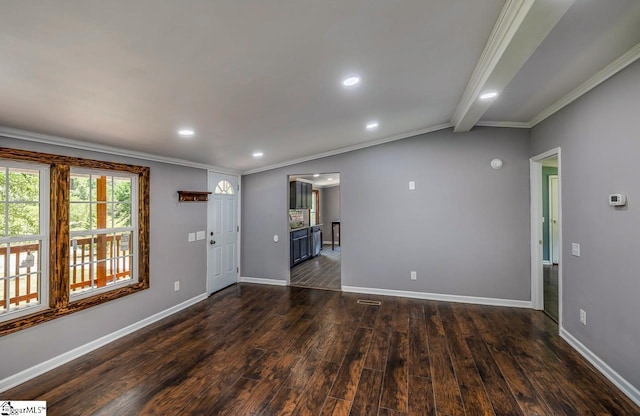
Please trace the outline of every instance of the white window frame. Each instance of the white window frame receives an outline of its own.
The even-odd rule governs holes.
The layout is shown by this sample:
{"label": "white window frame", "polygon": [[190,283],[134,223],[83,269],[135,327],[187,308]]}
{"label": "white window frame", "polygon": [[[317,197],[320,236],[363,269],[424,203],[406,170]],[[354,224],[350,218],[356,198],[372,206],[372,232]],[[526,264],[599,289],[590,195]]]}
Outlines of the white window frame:
{"label": "white window frame", "polygon": [[[69,284],[69,301],[72,302],[121,288],[139,283],[138,280],[138,260],[140,255],[138,243],[139,235],[138,212],[138,201],[139,191],[138,180],[139,176],[137,174],[115,170],[102,170],[72,167],[70,169],[70,178],[76,174],[85,175],[120,177],[131,178],[131,227],[123,227],[85,230],[73,231],[69,230],[69,236],[70,240],[78,236],[115,233],[127,231],[131,232],[132,238],[129,244],[133,254],[130,256],[131,278],[126,280],[112,283],[100,288],[89,288],[76,293],[71,292]],[[68,267],[71,267],[71,259],[70,257]],[[88,203],[95,203],[95,201],[91,201]]]}
{"label": "white window frame", "polygon": [[[38,240],[40,241],[40,249],[38,254],[40,263],[39,268],[40,275],[38,287],[39,299],[39,304],[24,306],[11,312],[9,307],[5,313],[0,314],[0,322],[8,321],[49,309],[49,251],[50,239],[49,226],[50,204],[50,171],[49,166],[37,163],[16,161],[7,159],[0,159],[0,164],[5,167],[12,168],[21,168],[35,170],[39,170],[39,224],[40,234],[27,237],[8,237],[0,236],[0,244],[8,244]],[[10,261],[10,254],[8,251],[5,256],[5,261]],[[9,302],[10,296],[8,292],[5,302]],[[8,217],[5,224],[6,230],[8,230]],[[5,208],[5,214],[7,214],[8,204]],[[8,280],[10,276],[4,277]],[[1,185],[6,187],[6,183]]]}

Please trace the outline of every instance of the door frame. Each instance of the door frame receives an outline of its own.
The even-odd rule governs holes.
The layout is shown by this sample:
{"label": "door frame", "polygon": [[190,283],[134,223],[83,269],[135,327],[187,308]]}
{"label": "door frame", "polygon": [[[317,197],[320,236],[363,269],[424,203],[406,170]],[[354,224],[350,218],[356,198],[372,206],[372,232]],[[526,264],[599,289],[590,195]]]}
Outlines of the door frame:
{"label": "door frame", "polygon": [[[237,179],[237,188],[236,192],[237,200],[237,222],[238,228],[236,244],[237,242],[237,264],[236,283],[240,282],[241,271],[241,229],[241,205],[242,201],[241,192],[241,180],[242,176],[238,174],[215,170],[208,169],[206,174],[207,176],[207,190],[211,189],[210,176],[211,173],[231,176],[235,176]],[[210,205],[207,201],[206,230],[205,249],[206,262],[207,262],[205,278],[205,288],[207,296],[211,295],[208,278],[211,266],[208,253],[209,247],[209,243],[208,243],[211,230],[209,230],[210,218],[211,213],[209,209]]]}
{"label": "door frame", "polygon": [[532,308],[538,310],[544,310],[543,264],[543,247],[541,243],[543,238],[542,195],[542,160],[556,156],[558,161],[558,214],[559,230],[558,237],[559,251],[558,258],[559,262],[558,279],[558,329],[563,327],[563,287],[562,280],[563,264],[562,205],[562,175],[561,148],[557,147],[530,158],[530,222],[531,228],[530,232],[531,238],[530,242],[531,252],[531,298]]}
{"label": "door frame", "polygon": [[548,221],[549,243],[549,260],[551,265],[555,264],[553,260],[553,247],[558,246],[558,265],[559,261],[560,245],[558,240],[554,245],[553,232],[553,224],[551,216],[552,202],[553,200],[557,199],[557,196],[553,194],[551,185],[552,179],[556,179],[559,185],[559,178],[557,174],[555,175],[549,175],[548,178],[549,217]]}

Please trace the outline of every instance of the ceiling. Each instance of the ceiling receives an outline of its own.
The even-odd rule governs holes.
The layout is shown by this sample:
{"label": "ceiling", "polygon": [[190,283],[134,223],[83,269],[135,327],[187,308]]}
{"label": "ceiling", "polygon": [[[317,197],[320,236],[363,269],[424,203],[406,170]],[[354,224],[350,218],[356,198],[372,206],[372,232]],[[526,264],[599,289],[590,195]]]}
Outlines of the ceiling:
{"label": "ceiling", "polygon": [[[443,0],[343,0],[307,1],[265,0],[257,2],[186,0],[53,0],[43,1],[3,0],[0,18],[0,135],[29,138],[24,131],[47,135],[53,141],[75,140],[247,173],[448,127],[464,133],[476,125],[530,127],[572,99],[640,57],[640,3],[636,0],[490,0],[459,1]],[[341,85],[344,77],[359,74],[361,83],[349,89]],[[497,98],[483,103],[477,95],[490,89],[501,93]],[[181,138],[176,131],[187,126],[195,130],[194,137]],[[364,127],[374,120],[380,124],[374,131]]]}
{"label": "ceiling", "polygon": [[314,174],[294,175],[290,175],[290,180],[303,179],[312,183],[314,187],[320,188],[337,186],[340,185],[340,173],[323,173],[321,174]]}

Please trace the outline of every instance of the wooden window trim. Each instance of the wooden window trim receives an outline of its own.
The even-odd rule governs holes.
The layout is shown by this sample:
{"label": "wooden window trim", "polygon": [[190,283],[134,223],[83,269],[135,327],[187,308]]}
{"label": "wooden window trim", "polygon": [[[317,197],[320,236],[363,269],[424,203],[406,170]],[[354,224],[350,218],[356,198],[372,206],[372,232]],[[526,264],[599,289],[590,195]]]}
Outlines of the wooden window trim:
{"label": "wooden window trim", "polygon": [[[149,288],[149,212],[150,190],[150,168],[146,167],[59,155],[50,154],[0,147],[0,154],[6,159],[41,163],[50,165],[50,227],[49,231],[50,251],[50,266],[48,278],[49,284],[49,309],[0,323],[0,336],[11,333],[116,299]],[[70,302],[69,295],[69,213],[70,172],[71,167],[77,167],[134,173],[138,175],[138,282],[133,284]]]}

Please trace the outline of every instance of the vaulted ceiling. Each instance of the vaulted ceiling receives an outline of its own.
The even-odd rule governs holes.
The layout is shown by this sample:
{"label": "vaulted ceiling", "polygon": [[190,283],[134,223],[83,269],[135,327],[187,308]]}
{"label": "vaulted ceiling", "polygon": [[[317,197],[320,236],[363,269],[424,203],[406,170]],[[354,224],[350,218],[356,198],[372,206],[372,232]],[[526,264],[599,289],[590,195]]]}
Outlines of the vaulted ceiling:
{"label": "vaulted ceiling", "polygon": [[[530,128],[640,57],[640,2],[636,0],[322,0],[264,0],[244,3],[236,0],[50,0],[44,1],[2,0],[0,14],[0,135],[70,143],[74,140],[152,154],[245,173],[449,127],[462,134],[478,124]],[[361,81],[348,89],[341,82],[355,74]],[[196,132],[189,138],[180,137],[176,131],[187,126]],[[499,93],[494,99],[480,100],[479,95],[491,91]],[[378,128],[364,128],[375,120]]]}

